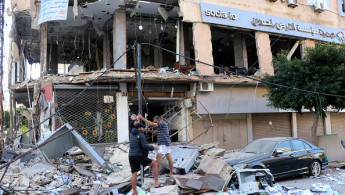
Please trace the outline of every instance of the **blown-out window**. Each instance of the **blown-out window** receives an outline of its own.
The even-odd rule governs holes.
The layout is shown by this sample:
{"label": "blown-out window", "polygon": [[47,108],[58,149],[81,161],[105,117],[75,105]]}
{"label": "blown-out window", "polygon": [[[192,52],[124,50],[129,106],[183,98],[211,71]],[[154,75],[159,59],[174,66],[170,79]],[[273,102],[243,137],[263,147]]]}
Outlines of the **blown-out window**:
{"label": "blown-out window", "polygon": [[339,0],[339,11],[340,15],[345,16],[345,0]]}

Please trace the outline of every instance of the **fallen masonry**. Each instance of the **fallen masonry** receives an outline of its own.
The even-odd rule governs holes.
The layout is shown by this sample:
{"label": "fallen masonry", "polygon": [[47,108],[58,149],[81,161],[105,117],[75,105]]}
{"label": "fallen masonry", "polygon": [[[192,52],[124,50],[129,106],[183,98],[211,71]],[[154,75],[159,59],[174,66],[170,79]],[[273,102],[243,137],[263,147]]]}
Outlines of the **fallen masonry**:
{"label": "fallen masonry", "polygon": [[[129,144],[115,144],[103,146],[102,150],[90,145],[78,134],[73,133],[73,127],[67,124],[38,143],[36,149],[13,148],[6,146],[6,151],[2,157],[2,168],[0,172],[1,183],[0,194],[10,193],[15,194],[63,194],[67,195],[82,194],[94,195],[99,194],[131,194],[131,173],[128,158]],[[226,162],[234,151],[226,151],[218,146],[218,142],[202,145],[186,145],[179,143],[173,146],[172,155],[174,163],[174,177],[168,177],[168,163],[163,160],[160,172],[159,182],[165,185],[160,188],[155,188],[151,170],[147,166],[144,171],[144,183],[138,187],[139,194],[163,195],[180,194],[215,194],[219,195],[260,193],[265,194],[337,194],[339,189],[335,190],[333,185],[328,185],[319,181],[331,181],[345,184],[345,171],[337,167],[338,175],[323,175],[318,178],[307,178],[307,180],[317,180],[317,182],[313,184],[307,189],[292,187],[275,181],[268,169],[244,169],[231,167]],[[24,162],[17,157],[28,157]],[[155,159],[154,153],[150,153],[149,157]],[[141,178],[137,177],[139,183]],[[18,159],[12,162],[14,158]]]}

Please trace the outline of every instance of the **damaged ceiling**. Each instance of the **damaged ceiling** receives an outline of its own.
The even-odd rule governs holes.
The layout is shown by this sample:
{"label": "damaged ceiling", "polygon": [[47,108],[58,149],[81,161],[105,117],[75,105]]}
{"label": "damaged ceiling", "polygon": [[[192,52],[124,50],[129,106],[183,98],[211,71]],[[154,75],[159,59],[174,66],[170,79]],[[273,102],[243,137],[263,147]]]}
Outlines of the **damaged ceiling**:
{"label": "damaged ceiling", "polygon": [[[127,13],[127,37],[138,40],[152,40],[163,37],[167,40],[172,39],[176,36],[176,31],[175,27],[179,9],[176,5],[178,4],[178,0],[171,0],[165,1],[161,0],[143,1],[139,1],[139,7],[136,9],[137,2],[129,0],[102,0],[98,1],[92,0],[78,0],[78,11],[74,13],[73,9],[74,1],[70,0],[68,10],[67,20],[63,21],[58,21],[48,22],[48,56],[49,54],[49,44],[57,45],[59,53],[59,63],[73,63],[83,65],[90,55],[88,47],[93,52],[97,49],[102,53],[102,47],[103,33],[107,32],[111,33],[113,26],[113,13],[118,9],[125,9]],[[35,63],[39,63],[40,59],[40,33],[38,29],[31,28],[32,24],[34,26],[35,19],[38,15],[39,10],[34,15],[28,10],[14,12],[14,29],[12,32],[17,35],[20,40],[21,48],[24,48],[24,54],[30,64]],[[164,21],[158,10],[160,6],[169,12],[169,17],[167,21]],[[138,28],[139,24],[143,26],[142,32]],[[135,16],[130,17],[130,13],[135,13]],[[112,37],[110,33],[109,37],[111,42]]]}

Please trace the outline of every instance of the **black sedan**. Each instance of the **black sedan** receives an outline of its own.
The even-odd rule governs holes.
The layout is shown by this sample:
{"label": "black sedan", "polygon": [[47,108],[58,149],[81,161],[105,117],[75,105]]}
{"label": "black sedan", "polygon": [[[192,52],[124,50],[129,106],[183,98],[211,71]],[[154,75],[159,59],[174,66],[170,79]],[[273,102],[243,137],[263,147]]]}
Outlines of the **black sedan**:
{"label": "black sedan", "polygon": [[298,174],[308,174],[312,176],[318,176],[323,168],[327,167],[327,162],[324,150],[304,140],[296,138],[286,137],[277,137],[275,138],[264,138],[253,141],[236,153],[231,153],[224,156],[226,163],[235,168],[251,168],[258,169],[265,168],[269,169],[275,178],[295,175]]}

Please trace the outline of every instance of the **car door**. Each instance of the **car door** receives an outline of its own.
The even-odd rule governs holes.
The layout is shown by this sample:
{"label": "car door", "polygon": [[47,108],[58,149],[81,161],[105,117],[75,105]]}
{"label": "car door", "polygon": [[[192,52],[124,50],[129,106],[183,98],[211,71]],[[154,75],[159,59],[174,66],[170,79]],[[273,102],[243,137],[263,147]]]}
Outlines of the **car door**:
{"label": "car door", "polygon": [[310,156],[310,148],[309,150],[307,149],[304,141],[296,139],[291,141],[293,150],[293,156],[295,160],[294,161],[294,165],[293,169],[297,172],[303,172],[308,171],[308,168]]}
{"label": "car door", "polygon": [[275,176],[278,176],[291,173],[292,172],[291,168],[293,165],[294,158],[292,155],[292,150],[291,145],[289,140],[288,140],[280,142],[276,147],[275,150],[278,151],[282,151],[282,154],[274,155],[274,151],[271,157],[263,162],[266,166],[266,167],[270,169],[271,173]]}

